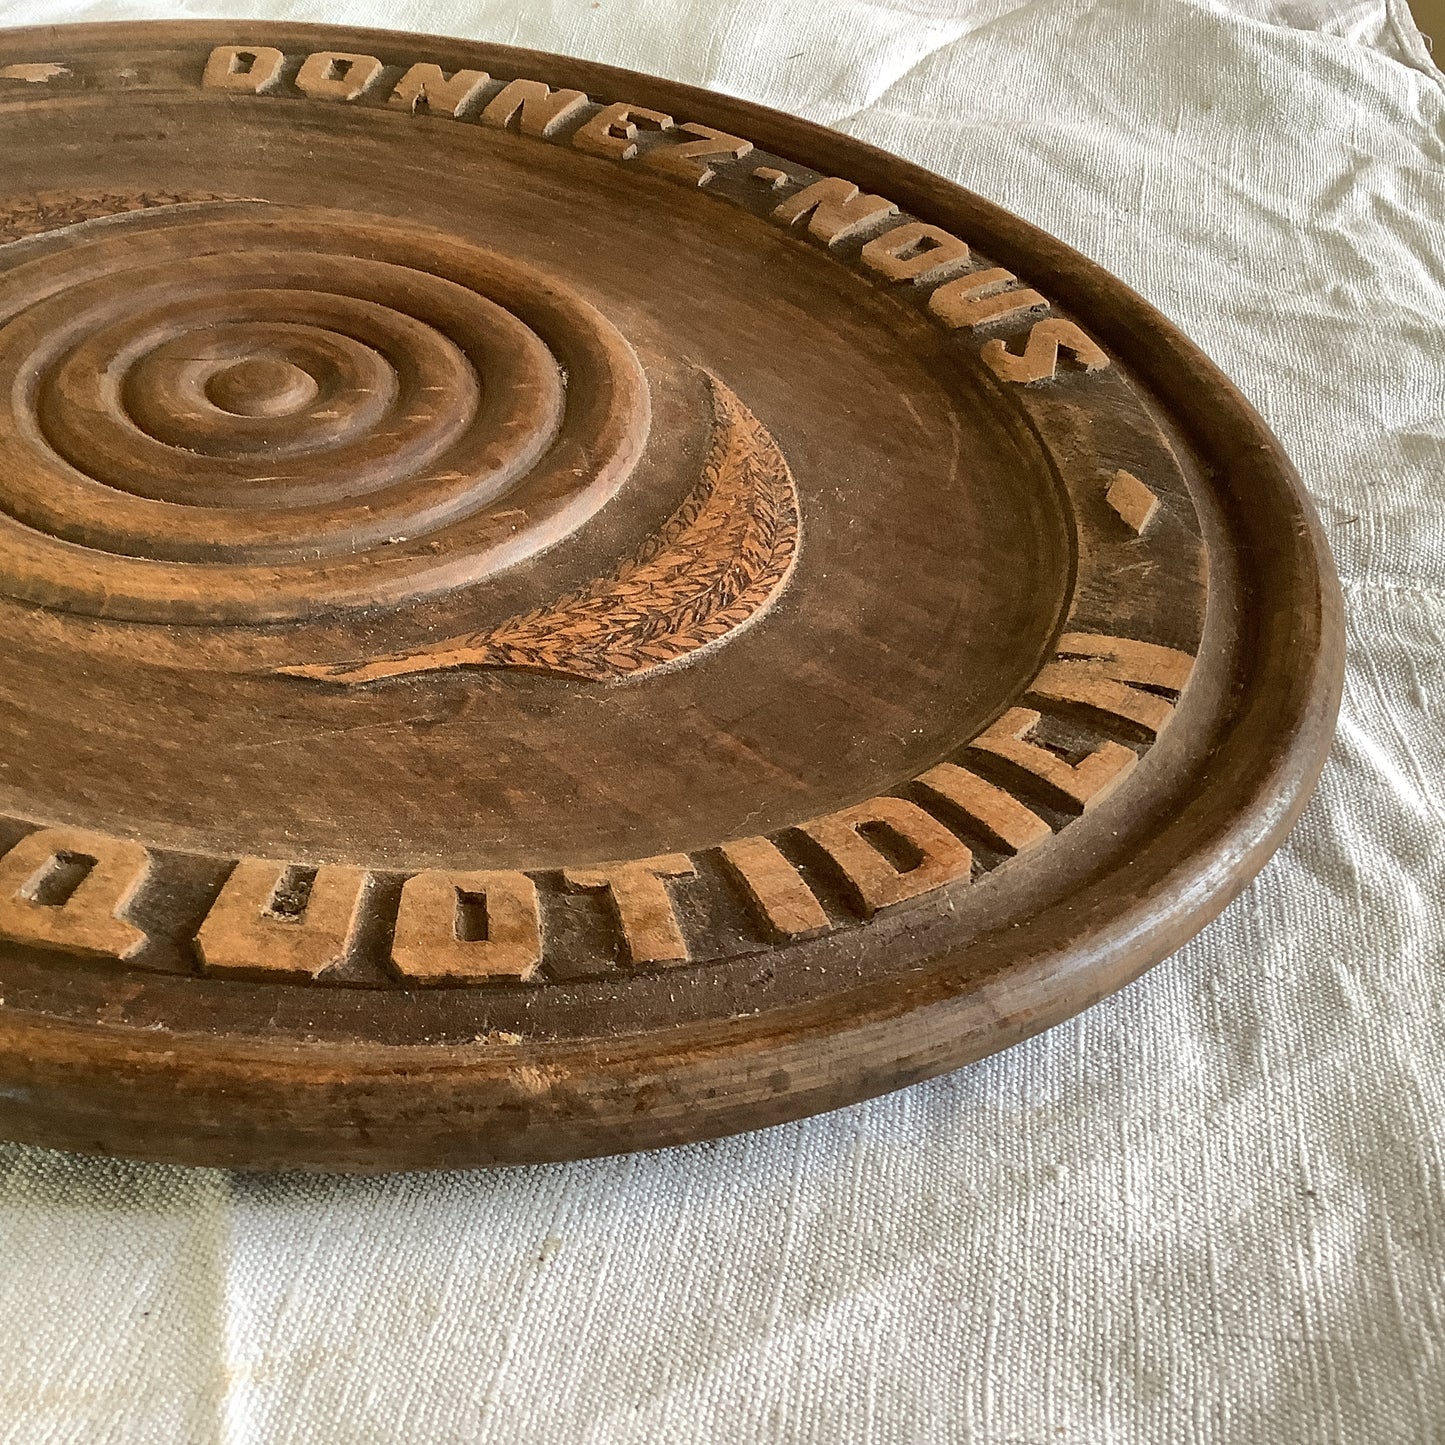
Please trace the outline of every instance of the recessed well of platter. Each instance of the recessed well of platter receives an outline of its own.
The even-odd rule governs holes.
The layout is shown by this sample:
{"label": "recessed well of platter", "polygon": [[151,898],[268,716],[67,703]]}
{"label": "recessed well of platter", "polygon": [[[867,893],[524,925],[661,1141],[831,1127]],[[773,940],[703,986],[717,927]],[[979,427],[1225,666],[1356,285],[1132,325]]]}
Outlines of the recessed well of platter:
{"label": "recessed well of platter", "polygon": [[[888,786],[967,736],[1038,668],[1069,604],[1075,523],[1048,454],[926,317],[761,221],[746,219],[732,259],[755,304],[742,316],[695,307],[688,253],[659,247],[645,276],[630,259],[572,258],[550,242],[547,185],[526,210],[447,209],[399,184],[371,214],[329,229],[321,212],[292,210],[286,188],[326,200],[326,147],[267,177],[272,203],[156,211],[97,225],[81,247],[40,238],[13,248],[0,288],[15,316],[9,355],[45,361],[4,444],[50,450],[47,484],[5,507],[45,535],[146,575],[133,594],[71,561],[33,569],[55,612],[40,636],[7,611],[15,688],[11,788],[36,813],[92,827],[125,809],[163,846],[234,852],[244,837],[302,860],[533,866],[695,844],[844,804],[861,788]],[[521,671],[463,670],[351,690],[301,680],[284,669],[389,655],[410,637],[458,634],[577,592],[647,548],[696,488],[716,439],[718,385],[739,402],[793,478],[799,531],[786,587],[755,624],[692,662],[615,688]],[[431,596],[415,575],[437,576],[438,549],[518,510],[528,464],[545,468],[583,421],[594,472],[616,455],[602,507],[594,490],[531,560],[478,567],[461,546]],[[456,320],[459,266],[528,277],[567,318],[548,331],[520,301],[474,293],[475,336]],[[26,702],[25,669],[71,670],[99,725],[61,736]],[[617,195],[618,228],[702,226],[709,200],[658,182],[650,207]],[[257,374],[283,402],[215,406],[233,368],[256,356],[294,369]],[[330,578],[350,567],[368,589],[395,576],[393,605],[338,617]],[[185,631],[138,670],[125,659],[147,617],[174,615]],[[115,791],[113,761],[142,722],[157,768]],[[441,833],[408,780],[447,778],[456,809]],[[829,442],[865,406],[877,419],[842,457]],[[194,758],[195,791],[177,797],[162,760]],[[894,498],[926,478],[937,494],[928,510],[897,508]],[[195,293],[178,303],[145,285],[162,268]],[[386,358],[395,390],[368,384],[366,356]],[[102,279],[132,265],[136,284],[115,296]],[[404,542],[377,518],[405,504]],[[445,397],[429,414],[402,405],[407,396]],[[176,163],[172,185],[215,184]],[[506,164],[476,179],[505,192]],[[261,177],[238,175],[238,189],[257,195]],[[356,767],[329,766],[341,747]],[[209,566],[223,586],[193,580]]]}

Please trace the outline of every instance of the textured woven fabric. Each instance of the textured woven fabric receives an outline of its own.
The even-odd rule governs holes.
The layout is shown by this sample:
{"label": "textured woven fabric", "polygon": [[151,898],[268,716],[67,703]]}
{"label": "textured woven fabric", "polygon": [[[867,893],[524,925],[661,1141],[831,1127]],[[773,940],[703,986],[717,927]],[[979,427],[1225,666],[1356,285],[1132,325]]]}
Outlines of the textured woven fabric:
{"label": "textured woven fabric", "polygon": [[[587,55],[740,94],[836,125],[965,182],[1095,257],[1163,308],[1239,382],[1287,445],[1317,500],[1344,577],[1352,650],[1341,731],[1318,796],[1277,859],[1219,922],[1125,993],[1034,1042],[950,1077],[829,1116],[717,1144],[567,1167],[355,1181],[166,1170],[0,1146],[0,1442],[739,1442],[1370,1442],[1445,1440],[1445,748],[1445,86],[1402,8],[1296,0],[1231,5],[1114,0],[598,0],[240,4],[231,10],[449,32]],[[218,6],[0,0],[0,22],[211,14]]]}

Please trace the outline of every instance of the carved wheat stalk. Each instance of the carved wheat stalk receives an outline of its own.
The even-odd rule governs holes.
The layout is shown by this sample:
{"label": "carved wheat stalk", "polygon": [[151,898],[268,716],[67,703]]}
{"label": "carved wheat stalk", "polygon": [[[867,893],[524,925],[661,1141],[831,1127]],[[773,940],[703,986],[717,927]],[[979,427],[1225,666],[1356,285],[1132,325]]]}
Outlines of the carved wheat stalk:
{"label": "carved wheat stalk", "polygon": [[711,377],[714,417],[709,451],[699,483],[655,534],[613,572],[552,603],[509,618],[489,629],[362,662],[287,667],[287,674],[353,685],[419,672],[466,667],[504,667],[602,681],[637,675],[673,664],[722,639],[758,616],[784,588],[796,560],[799,528],[798,498],[787,463],[767,430],[726,385]]}

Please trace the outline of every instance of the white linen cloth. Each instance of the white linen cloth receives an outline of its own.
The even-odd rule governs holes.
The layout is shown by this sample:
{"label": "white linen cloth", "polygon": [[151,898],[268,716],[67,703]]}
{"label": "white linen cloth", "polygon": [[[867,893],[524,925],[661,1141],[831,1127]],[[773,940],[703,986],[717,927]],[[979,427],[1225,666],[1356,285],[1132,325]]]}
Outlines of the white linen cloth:
{"label": "white linen cloth", "polygon": [[1344,577],[1352,654],[1340,734],[1318,796],[1276,861],[1219,922],[1125,993],[1031,1043],[950,1077],[829,1116],[721,1143],[573,1166],[361,1180],[243,1176],[85,1160],[0,1146],[0,1442],[71,1442],[700,1442],[980,1442],[1414,1442],[1445,1439],[1445,457],[1445,89],[1401,1],[1198,0],[509,0],[215,4],[0,0],[0,23],[252,13],[443,32],[580,54],[732,92],[832,124],[965,182],[1094,256],[1173,317],[1244,388],[1288,447],[1316,498]]}

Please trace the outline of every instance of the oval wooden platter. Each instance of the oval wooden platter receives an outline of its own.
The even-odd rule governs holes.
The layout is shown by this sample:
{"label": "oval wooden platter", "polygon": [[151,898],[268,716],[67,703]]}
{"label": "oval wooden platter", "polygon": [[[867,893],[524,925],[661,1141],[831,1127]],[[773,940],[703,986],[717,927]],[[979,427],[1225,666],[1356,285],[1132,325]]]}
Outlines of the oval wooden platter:
{"label": "oval wooden platter", "polygon": [[950,1070],[1068,1018],[1178,947],[1235,896],[1282,840],[1321,769],[1337,710],[1343,656],[1338,591],[1317,523],[1288,461],[1243,398],[1162,317],[1092,263],[963,189],[839,134],[721,96],[576,60],[415,35],[210,21],[5,31],[0,56],[0,999],[0,1135],[70,1149],[202,1164],[371,1171],[561,1159],[687,1142],[821,1111]]}

